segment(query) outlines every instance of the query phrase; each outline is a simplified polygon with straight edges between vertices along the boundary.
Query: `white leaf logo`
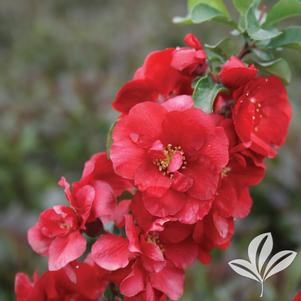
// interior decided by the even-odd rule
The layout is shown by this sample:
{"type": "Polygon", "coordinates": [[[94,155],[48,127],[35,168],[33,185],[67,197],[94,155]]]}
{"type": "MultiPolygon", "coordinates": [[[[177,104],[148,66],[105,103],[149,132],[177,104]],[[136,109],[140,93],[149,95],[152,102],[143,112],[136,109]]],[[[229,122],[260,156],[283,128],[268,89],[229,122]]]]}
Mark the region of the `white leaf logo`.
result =
{"type": "Polygon", "coordinates": [[[261,284],[261,292],[260,297],[263,297],[264,287],[264,282],[269,278],[279,272],[285,269],[292,263],[295,258],[297,254],[296,252],[287,250],[278,253],[271,257],[273,246],[273,239],[271,233],[264,233],[254,238],[249,245],[248,252],[249,261],[241,259],[232,260],[229,264],[234,271],[242,276],[249,278],[258,282],[261,284]]]}

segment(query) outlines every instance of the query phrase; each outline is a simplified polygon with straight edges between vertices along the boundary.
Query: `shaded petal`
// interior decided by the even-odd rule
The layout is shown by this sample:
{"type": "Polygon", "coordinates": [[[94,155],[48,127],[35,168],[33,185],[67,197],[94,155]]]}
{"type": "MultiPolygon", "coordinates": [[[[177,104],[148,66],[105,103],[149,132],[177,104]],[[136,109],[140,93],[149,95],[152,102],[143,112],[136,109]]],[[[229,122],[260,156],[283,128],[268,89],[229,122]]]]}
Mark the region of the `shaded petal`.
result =
{"type": "Polygon", "coordinates": [[[192,241],[185,241],[180,243],[174,244],[170,244],[164,245],[166,258],[172,262],[175,266],[176,267],[181,269],[185,269],[194,263],[198,256],[199,250],[197,244],[192,241]]]}
{"type": "Polygon", "coordinates": [[[186,197],[184,193],[179,193],[175,191],[171,190],[168,190],[162,197],[158,198],[152,197],[147,195],[143,195],[143,202],[146,209],[153,215],[161,217],[165,217],[171,215],[173,215],[180,211],[183,207],[185,205],[186,197]]]}
{"type": "Polygon", "coordinates": [[[180,212],[178,212],[176,216],[179,221],[186,224],[193,224],[203,219],[208,213],[210,209],[212,204],[212,200],[207,200],[205,201],[187,197],[187,199],[184,206],[180,212]]]}
{"type": "Polygon", "coordinates": [[[123,86],[118,92],[116,97],[112,105],[114,109],[118,111],[123,113],[127,113],[132,107],[141,102],[148,101],[155,101],[158,97],[159,92],[156,88],[151,80],[145,79],[135,79],[130,81],[123,86]]]}
{"type": "Polygon", "coordinates": [[[96,264],[102,268],[110,271],[114,271],[118,269],[126,267],[128,265],[130,256],[131,255],[128,249],[129,244],[127,239],[123,238],[123,237],[111,234],[105,234],[98,239],[94,244],[91,251],[92,257],[96,264]]]}
{"type": "Polygon", "coordinates": [[[101,219],[103,223],[105,223],[113,219],[116,207],[116,201],[114,193],[110,185],[105,182],[101,181],[94,181],[93,185],[95,192],[95,198],[93,204],[93,209],[95,217],[101,219]]]}
{"type": "Polygon", "coordinates": [[[139,265],[135,264],[134,265],[130,274],[121,282],[120,287],[120,293],[127,297],[132,297],[138,294],[143,291],[145,287],[144,280],[144,276],[142,270],[142,269],[139,265]]]}
{"type": "Polygon", "coordinates": [[[56,237],[49,247],[49,260],[48,265],[50,271],[58,270],[78,258],[85,252],[86,248],[86,240],[79,231],[75,231],[64,237],[56,237]]]}
{"type": "Polygon", "coordinates": [[[184,111],[186,110],[194,107],[194,102],[191,96],[187,95],[181,95],[169,99],[163,103],[162,104],[162,105],[166,110],[170,112],[173,111],[184,111]]]}
{"type": "Polygon", "coordinates": [[[184,272],[181,270],[171,266],[168,266],[158,273],[156,273],[150,274],[150,280],[153,287],[160,291],[164,293],[172,300],[178,300],[182,297],[183,293],[184,281],[184,272]]]}
{"type": "Polygon", "coordinates": [[[224,65],[219,75],[222,82],[225,86],[231,88],[231,89],[236,88],[242,86],[252,79],[256,77],[258,71],[254,66],[254,65],[247,66],[235,56],[232,56],[224,65]]]}
{"type": "Polygon", "coordinates": [[[35,252],[41,255],[47,256],[48,254],[49,247],[52,240],[51,238],[48,238],[41,234],[39,223],[33,226],[33,227],[29,229],[27,234],[28,242],[32,248],[35,252]]]}

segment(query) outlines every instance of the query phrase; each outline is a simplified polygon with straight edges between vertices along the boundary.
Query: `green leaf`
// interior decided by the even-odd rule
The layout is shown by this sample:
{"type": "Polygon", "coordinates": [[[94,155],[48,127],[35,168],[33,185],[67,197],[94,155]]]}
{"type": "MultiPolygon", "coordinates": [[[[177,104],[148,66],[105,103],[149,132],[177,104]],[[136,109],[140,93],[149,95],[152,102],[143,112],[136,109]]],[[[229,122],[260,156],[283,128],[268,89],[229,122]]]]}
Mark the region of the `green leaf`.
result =
{"type": "Polygon", "coordinates": [[[258,5],[259,7],[260,0],[253,0],[249,5],[247,9],[246,9],[244,13],[241,17],[239,21],[239,30],[242,32],[246,32],[244,31],[250,32],[250,31],[254,32],[260,29],[260,25],[258,20],[256,16],[256,12],[258,5]]]}
{"type": "Polygon", "coordinates": [[[197,24],[205,22],[213,19],[217,17],[221,17],[223,16],[222,12],[221,12],[214,8],[208,5],[204,4],[198,4],[198,5],[194,7],[191,13],[191,18],[192,22],[197,24]]]}
{"type": "Polygon", "coordinates": [[[251,39],[255,41],[259,41],[268,40],[278,36],[282,33],[275,28],[271,29],[263,29],[258,18],[258,7],[260,3],[260,0],[253,0],[243,16],[242,16],[240,20],[239,27],[241,31],[246,31],[251,39]]]}
{"type": "Polygon", "coordinates": [[[195,106],[201,108],[204,112],[209,113],[213,112],[213,107],[214,101],[219,92],[226,90],[223,86],[213,81],[211,77],[207,75],[198,80],[195,86],[195,88],[192,97],[195,103],[195,106]]]}
{"type": "Polygon", "coordinates": [[[237,38],[225,38],[214,45],[210,45],[206,44],[205,47],[215,53],[224,58],[224,59],[229,57],[238,53],[240,49],[239,44],[237,40],[237,38]]]}
{"type": "Polygon", "coordinates": [[[266,30],[260,28],[254,32],[250,31],[249,34],[252,39],[256,41],[266,40],[271,39],[280,35],[282,33],[276,29],[266,30]]]}
{"type": "Polygon", "coordinates": [[[254,0],[233,0],[233,4],[235,7],[240,13],[240,14],[244,14],[248,9],[251,5],[253,1],[254,0]]]}
{"type": "Polygon", "coordinates": [[[235,27],[235,23],[231,19],[230,15],[225,5],[223,0],[188,0],[188,15],[185,17],[177,17],[173,18],[173,23],[190,24],[194,23],[198,24],[206,21],[213,20],[225,23],[235,27]]]}
{"type": "Polygon", "coordinates": [[[261,49],[253,48],[252,47],[251,51],[255,56],[257,58],[261,61],[266,62],[274,60],[274,55],[270,52],[272,51],[265,51],[261,49]]]}
{"type": "Polygon", "coordinates": [[[116,124],[116,122],[115,122],[110,126],[106,139],[106,154],[108,159],[110,159],[110,149],[113,142],[113,140],[112,136],[114,128],[116,124]]]}
{"type": "Polygon", "coordinates": [[[278,76],[280,78],[287,84],[290,82],[292,74],[291,71],[290,67],[286,60],[285,60],[281,58],[278,59],[270,62],[262,63],[263,62],[258,63],[263,69],[265,71],[270,74],[278,76]]]}
{"type": "Polygon", "coordinates": [[[271,40],[271,41],[268,46],[271,48],[286,47],[291,47],[297,44],[299,44],[301,47],[301,26],[292,26],[294,27],[289,27],[283,30],[281,34],[277,37],[271,40]]]}
{"type": "Polygon", "coordinates": [[[209,6],[217,10],[223,14],[223,15],[228,17],[229,19],[230,17],[230,15],[225,5],[223,0],[188,0],[188,11],[191,13],[194,8],[195,7],[199,4],[204,4],[209,6]]]}
{"type": "Polygon", "coordinates": [[[301,14],[301,2],[298,0],[279,0],[272,8],[267,15],[266,22],[265,20],[264,26],[266,27],[270,27],[278,23],[279,22],[294,16],[300,16],[301,14]]]}

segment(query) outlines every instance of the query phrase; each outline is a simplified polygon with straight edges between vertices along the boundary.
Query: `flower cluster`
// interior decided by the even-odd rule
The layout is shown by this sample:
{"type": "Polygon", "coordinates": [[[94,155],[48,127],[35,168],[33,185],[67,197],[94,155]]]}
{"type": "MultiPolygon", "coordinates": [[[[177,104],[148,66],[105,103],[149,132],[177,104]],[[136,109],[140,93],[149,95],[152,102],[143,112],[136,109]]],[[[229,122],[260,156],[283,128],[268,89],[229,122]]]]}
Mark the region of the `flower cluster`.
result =
{"type": "Polygon", "coordinates": [[[236,57],[231,57],[220,69],[219,74],[213,74],[208,68],[206,54],[196,37],[189,33],[184,40],[187,46],[152,52],[136,72],[133,78],[120,89],[112,106],[121,113],[112,130],[112,143],[109,150],[109,160],[104,152],[96,154],[85,164],[81,180],[71,185],[63,178],[58,182],[64,189],[69,205],[59,205],[42,212],[38,221],[28,232],[28,241],[35,252],[48,258],[49,271],[39,278],[36,274],[32,283],[24,273],[16,276],[16,289],[17,301],[42,300],[109,300],[148,301],[179,300],[183,293],[184,277],[185,270],[197,260],[205,264],[210,262],[212,250],[216,248],[223,250],[229,246],[234,232],[235,219],[247,217],[252,206],[250,187],[259,184],[265,173],[264,159],[275,157],[278,149],[284,143],[291,116],[291,110],[285,88],[278,78],[271,76],[262,76],[253,65],[248,66],[236,57]],[[211,74],[213,80],[224,87],[214,100],[212,113],[206,113],[193,102],[193,89],[195,81],[206,74],[211,74]]]}

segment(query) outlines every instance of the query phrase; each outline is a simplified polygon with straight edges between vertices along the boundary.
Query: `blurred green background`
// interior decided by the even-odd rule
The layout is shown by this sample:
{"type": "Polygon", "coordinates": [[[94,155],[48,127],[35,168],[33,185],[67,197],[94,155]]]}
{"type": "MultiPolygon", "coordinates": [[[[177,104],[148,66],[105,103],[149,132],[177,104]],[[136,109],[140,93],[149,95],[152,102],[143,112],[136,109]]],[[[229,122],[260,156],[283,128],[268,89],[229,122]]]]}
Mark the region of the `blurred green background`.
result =
{"type": "MultiPolygon", "coordinates": [[[[14,300],[13,293],[14,274],[18,271],[32,272],[36,269],[43,272],[45,261],[32,252],[26,241],[26,231],[35,222],[40,211],[54,204],[65,202],[63,194],[56,184],[62,174],[71,182],[79,178],[83,164],[93,153],[104,149],[105,135],[112,121],[118,115],[111,110],[111,102],[118,88],[129,79],[148,53],[153,50],[182,44],[182,37],[189,32],[193,32],[205,43],[214,43],[227,34],[229,29],[215,23],[191,27],[171,24],[172,16],[186,14],[185,0],[118,0],[1,0],[0,5],[0,200],[0,301],[14,300]]],[[[259,300],[259,286],[254,282],[234,274],[227,264],[229,260],[247,257],[247,247],[252,238],[264,232],[272,232],[275,242],[275,250],[290,249],[300,252],[292,267],[270,279],[266,285],[264,301],[290,301],[301,284],[301,106],[301,54],[292,51],[285,53],[293,70],[293,80],[288,90],[294,107],[294,117],[287,142],[277,159],[268,162],[269,168],[267,176],[263,183],[253,191],[255,205],[251,215],[246,219],[238,222],[233,244],[225,253],[216,252],[214,262],[205,268],[198,264],[188,272],[184,301],[251,301],[259,300]]],[[[292,24],[300,23],[296,18],[292,24]]]]}

